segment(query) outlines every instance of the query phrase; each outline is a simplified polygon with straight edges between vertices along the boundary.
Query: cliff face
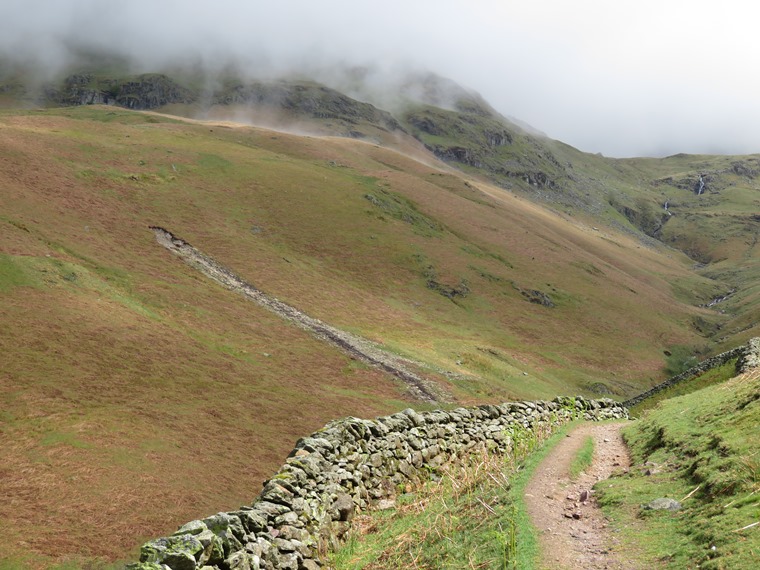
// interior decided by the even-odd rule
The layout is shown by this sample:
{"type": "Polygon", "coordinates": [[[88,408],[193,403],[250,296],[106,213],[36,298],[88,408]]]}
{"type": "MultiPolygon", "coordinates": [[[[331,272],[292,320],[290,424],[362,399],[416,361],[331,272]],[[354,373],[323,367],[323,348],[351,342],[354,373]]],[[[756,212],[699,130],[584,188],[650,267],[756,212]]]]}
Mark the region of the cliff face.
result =
{"type": "Polygon", "coordinates": [[[535,138],[475,98],[467,97],[456,102],[453,109],[446,109],[425,105],[412,105],[402,114],[402,121],[413,135],[441,160],[468,168],[480,170],[500,186],[507,188],[519,187],[533,191],[549,189],[567,193],[570,188],[567,169],[556,159],[552,153],[535,138]]]}
{"type": "Polygon", "coordinates": [[[167,75],[155,73],[124,77],[102,77],[91,74],[84,73],[67,76],[61,83],[49,85],[43,90],[43,101],[57,105],[71,106],[96,104],[115,105],[137,110],[155,109],[166,105],[198,103],[202,108],[217,105],[245,105],[264,110],[287,113],[293,117],[340,120],[350,125],[364,122],[372,124],[386,131],[404,130],[400,123],[388,112],[379,109],[372,104],[359,101],[326,86],[306,81],[226,81],[210,91],[186,87],[167,75]]]}
{"type": "Polygon", "coordinates": [[[298,116],[320,119],[330,119],[343,120],[349,123],[368,122],[390,131],[402,129],[401,125],[391,114],[368,103],[358,101],[334,89],[313,82],[279,81],[258,81],[250,82],[234,81],[215,91],[211,99],[211,104],[229,105],[240,104],[286,111],[298,116]]]}
{"type": "Polygon", "coordinates": [[[192,103],[196,98],[194,93],[178,84],[167,76],[160,74],[145,74],[124,83],[114,85],[111,92],[115,94],[115,101],[122,106],[134,109],[151,109],[172,103],[192,103]]]}
{"type": "Polygon", "coordinates": [[[133,109],[152,109],[173,103],[192,103],[196,98],[195,94],[164,74],[145,74],[126,79],[100,79],[90,74],[76,74],[68,77],[58,86],[49,86],[44,93],[44,98],[52,103],[62,105],[114,104],[133,109]]]}

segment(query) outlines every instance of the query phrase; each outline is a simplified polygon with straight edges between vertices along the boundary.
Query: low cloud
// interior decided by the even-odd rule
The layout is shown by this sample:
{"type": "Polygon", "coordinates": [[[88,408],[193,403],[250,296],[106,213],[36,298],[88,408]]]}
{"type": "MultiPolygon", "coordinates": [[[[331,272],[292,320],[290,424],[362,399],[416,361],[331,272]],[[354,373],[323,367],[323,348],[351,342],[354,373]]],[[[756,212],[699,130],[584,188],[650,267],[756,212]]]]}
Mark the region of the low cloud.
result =
{"type": "Polygon", "coordinates": [[[0,17],[0,54],[24,66],[38,65],[48,74],[63,70],[85,50],[93,48],[128,58],[135,70],[148,70],[181,62],[211,69],[231,62],[253,76],[268,77],[290,73],[315,73],[326,82],[346,79],[335,71],[352,66],[368,66],[372,83],[381,91],[392,92],[399,77],[410,70],[427,69],[480,92],[501,113],[518,118],[556,138],[585,150],[611,156],[664,155],[676,153],[760,153],[760,107],[756,102],[760,79],[754,70],[754,55],[760,52],[760,36],[753,30],[760,8],[739,0],[721,2],[644,0],[611,2],[599,0],[539,0],[531,2],[423,0],[368,3],[332,0],[272,2],[256,0],[221,0],[205,3],[170,0],[133,0],[127,4],[88,0],[11,0],[0,17]]]}

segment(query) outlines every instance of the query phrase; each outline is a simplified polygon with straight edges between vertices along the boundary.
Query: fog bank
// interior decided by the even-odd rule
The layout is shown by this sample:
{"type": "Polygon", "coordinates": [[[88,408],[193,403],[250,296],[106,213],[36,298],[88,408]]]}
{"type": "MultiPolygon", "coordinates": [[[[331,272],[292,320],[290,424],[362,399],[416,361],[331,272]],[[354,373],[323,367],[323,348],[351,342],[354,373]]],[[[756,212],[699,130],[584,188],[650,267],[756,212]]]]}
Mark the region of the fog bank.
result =
{"type": "Polygon", "coordinates": [[[754,99],[760,91],[760,77],[753,69],[753,56],[760,52],[760,36],[754,28],[760,8],[746,2],[663,1],[539,0],[532,2],[423,0],[364,3],[334,0],[271,3],[258,0],[220,0],[203,4],[176,0],[133,0],[127,4],[89,0],[9,0],[0,16],[0,54],[27,67],[38,65],[51,74],[66,68],[83,51],[94,49],[126,57],[135,70],[146,71],[181,62],[211,69],[230,62],[254,76],[265,77],[292,73],[317,74],[322,81],[346,83],[337,69],[355,66],[370,67],[369,84],[392,93],[395,80],[410,70],[427,69],[480,92],[500,113],[519,118],[552,136],[585,150],[611,156],[662,155],[677,153],[760,153],[760,108],[754,99]]]}

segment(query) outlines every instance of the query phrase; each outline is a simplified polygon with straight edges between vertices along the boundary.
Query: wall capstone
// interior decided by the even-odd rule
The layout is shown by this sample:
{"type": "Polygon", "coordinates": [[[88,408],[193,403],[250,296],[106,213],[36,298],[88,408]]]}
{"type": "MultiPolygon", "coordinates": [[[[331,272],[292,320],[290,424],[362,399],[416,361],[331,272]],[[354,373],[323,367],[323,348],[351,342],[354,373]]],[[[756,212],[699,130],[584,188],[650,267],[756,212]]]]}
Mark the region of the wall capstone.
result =
{"type": "Polygon", "coordinates": [[[554,428],[577,417],[589,420],[623,419],[628,417],[627,408],[610,399],[590,400],[579,397],[558,397],[551,401],[517,402],[419,413],[411,409],[373,420],[350,417],[328,423],[324,428],[299,440],[280,469],[265,483],[259,497],[249,506],[187,523],[171,536],[150,541],[141,547],[140,562],[127,565],[128,570],[314,570],[323,567],[318,552],[337,546],[348,529],[353,515],[391,497],[408,482],[418,482],[448,462],[485,449],[500,453],[510,452],[519,433],[540,428],[554,428]]]}

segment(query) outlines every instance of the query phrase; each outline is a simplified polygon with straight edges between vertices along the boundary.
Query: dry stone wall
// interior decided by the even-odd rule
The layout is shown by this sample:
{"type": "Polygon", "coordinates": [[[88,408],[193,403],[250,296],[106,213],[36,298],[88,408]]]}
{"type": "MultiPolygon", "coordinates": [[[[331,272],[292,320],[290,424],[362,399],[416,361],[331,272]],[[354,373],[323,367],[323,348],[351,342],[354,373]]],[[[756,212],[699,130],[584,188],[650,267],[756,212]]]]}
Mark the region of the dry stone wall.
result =
{"type": "Polygon", "coordinates": [[[754,367],[760,365],[760,336],[750,340],[747,344],[709,358],[679,375],[674,376],[644,392],[624,402],[623,405],[630,408],[663,390],[680,383],[696,377],[712,369],[720,366],[734,359],[738,359],[736,369],[738,373],[743,373],[754,367]]]}
{"type": "Polygon", "coordinates": [[[760,367],[760,337],[756,337],[749,340],[737,362],[737,373],[745,373],[756,368],[760,367]]]}
{"type": "Polygon", "coordinates": [[[391,498],[408,482],[419,482],[445,464],[484,449],[505,454],[513,450],[516,441],[539,428],[554,428],[576,417],[591,420],[628,418],[627,408],[610,399],[588,400],[581,398],[558,397],[552,401],[519,402],[418,413],[411,409],[374,420],[365,420],[351,417],[332,422],[310,436],[299,440],[283,465],[265,484],[258,498],[249,506],[187,523],[171,536],[150,541],[142,547],[140,562],[126,566],[131,570],[314,570],[323,566],[318,553],[340,542],[355,511],[368,509],[381,500],[391,498]]]}

